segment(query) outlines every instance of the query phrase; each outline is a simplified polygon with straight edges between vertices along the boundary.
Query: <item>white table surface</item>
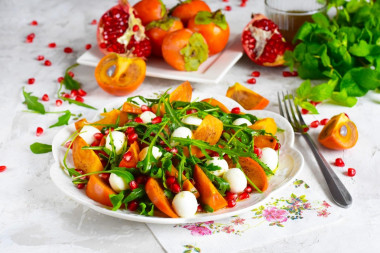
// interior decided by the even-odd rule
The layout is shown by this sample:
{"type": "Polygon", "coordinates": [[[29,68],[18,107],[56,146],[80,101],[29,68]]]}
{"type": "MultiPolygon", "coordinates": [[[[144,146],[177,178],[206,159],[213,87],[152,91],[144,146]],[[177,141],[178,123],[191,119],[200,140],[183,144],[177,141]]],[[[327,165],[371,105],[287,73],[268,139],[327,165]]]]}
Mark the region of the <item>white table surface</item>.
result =
{"type": "MultiPolygon", "coordinates": [[[[59,128],[47,129],[57,119],[56,115],[39,115],[21,112],[26,109],[22,102],[22,86],[40,98],[46,92],[52,99],[44,103],[47,108],[55,111],[54,98],[57,88],[57,78],[83,53],[87,42],[96,47],[96,26],[90,25],[92,20],[97,18],[116,1],[74,1],[47,1],[37,0],[21,1],[0,1],[0,87],[0,165],[7,165],[7,170],[0,174],[0,252],[149,252],[165,252],[145,224],[126,221],[102,215],[81,206],[60,192],[49,177],[49,168],[53,161],[51,154],[35,155],[30,152],[29,145],[36,141],[50,143],[59,128]],[[35,58],[40,54],[52,61],[52,67],[45,67],[35,58]],[[24,43],[26,36],[32,32],[37,35],[32,44],[24,43]],[[46,130],[41,137],[35,137],[35,130],[39,125],[46,130]],[[75,49],[73,54],[62,53],[66,45],[75,49]],[[37,78],[34,85],[26,85],[29,77],[37,78]],[[57,48],[53,49],[46,47],[49,42],[57,42],[57,48]],[[39,21],[38,27],[28,25],[33,20],[39,21]]],[[[259,247],[252,245],[252,249],[245,252],[379,252],[380,224],[380,191],[379,183],[380,145],[379,121],[380,94],[369,93],[358,101],[356,107],[348,108],[325,104],[319,106],[320,114],[306,117],[308,123],[316,119],[328,118],[341,112],[346,112],[357,125],[359,132],[359,141],[354,148],[344,151],[333,151],[322,149],[328,161],[332,162],[338,157],[342,157],[347,165],[344,169],[335,167],[338,175],[352,194],[353,206],[343,211],[345,217],[341,222],[295,236],[289,235],[284,239],[259,247]],[[354,167],[358,174],[351,179],[343,174],[347,167],[354,167]]],[[[197,91],[224,95],[228,87],[237,82],[244,84],[253,70],[260,70],[261,76],[252,89],[268,98],[271,102],[267,109],[278,113],[275,90],[294,90],[303,81],[298,78],[282,78],[283,68],[261,68],[252,63],[244,56],[218,85],[195,83],[191,84],[197,91]]],[[[248,0],[246,8],[239,7],[240,1],[232,0],[228,3],[214,0],[208,3],[213,10],[230,4],[232,11],[226,13],[232,31],[240,32],[249,20],[251,12],[263,12],[263,1],[248,0]]],[[[73,70],[87,93],[86,103],[101,106],[118,99],[102,91],[96,84],[91,67],[81,66],[73,70]]],[[[320,184],[319,190],[332,202],[316,163],[304,141],[297,139],[296,146],[302,151],[306,163],[305,170],[314,170],[320,184]]],[[[163,90],[178,85],[180,81],[146,78],[142,86],[132,94],[146,95],[153,91],[163,90]]],[[[94,111],[72,106],[63,108],[70,108],[90,119],[95,115],[94,111]]],[[[315,139],[321,128],[310,130],[315,139]]],[[[175,1],[165,1],[168,6],[173,6],[175,1]]]]}

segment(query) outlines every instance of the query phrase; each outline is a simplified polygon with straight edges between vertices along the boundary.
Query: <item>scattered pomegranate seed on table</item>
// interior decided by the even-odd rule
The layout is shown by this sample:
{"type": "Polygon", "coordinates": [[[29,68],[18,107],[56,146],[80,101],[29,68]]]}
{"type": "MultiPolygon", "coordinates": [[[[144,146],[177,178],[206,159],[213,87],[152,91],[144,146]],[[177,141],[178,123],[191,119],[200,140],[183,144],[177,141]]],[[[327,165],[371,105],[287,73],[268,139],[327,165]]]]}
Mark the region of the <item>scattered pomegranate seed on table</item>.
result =
{"type": "Polygon", "coordinates": [[[26,39],[26,43],[32,43],[35,37],[35,34],[33,33],[29,33],[31,34],[27,35],[26,39]]]}
{"type": "Polygon", "coordinates": [[[241,2],[240,7],[245,7],[246,6],[246,2],[241,2]]]}
{"type": "Polygon", "coordinates": [[[223,0],[223,2],[229,2],[229,0],[223,0]]]}
{"type": "Polygon", "coordinates": [[[356,170],[353,168],[348,168],[347,173],[348,176],[351,177],[355,176],[356,174],[356,170]]]}
{"type": "Polygon", "coordinates": [[[74,76],[74,74],[71,70],[70,72],[69,70],[68,75],[73,78],[74,76]]]}
{"type": "Polygon", "coordinates": [[[5,165],[1,165],[3,166],[0,166],[0,172],[4,172],[7,168],[5,165]]]}
{"type": "Polygon", "coordinates": [[[78,95],[79,96],[76,96],[75,100],[82,103],[84,102],[84,98],[78,95]]]}
{"type": "Polygon", "coordinates": [[[231,109],[231,113],[238,114],[240,113],[240,108],[239,107],[235,107],[231,109]]]}
{"type": "Polygon", "coordinates": [[[49,101],[49,96],[46,94],[45,93],[42,97],[42,101],[49,101]]]}
{"type": "Polygon", "coordinates": [[[49,48],[55,48],[56,47],[56,43],[54,42],[50,43],[48,45],[49,48]]]}
{"type": "Polygon", "coordinates": [[[288,77],[292,76],[291,72],[289,71],[283,71],[282,74],[284,77],[288,77]]]}
{"type": "Polygon", "coordinates": [[[88,50],[92,48],[92,45],[90,44],[86,44],[85,47],[86,50],[88,50]]]}
{"type": "Polygon", "coordinates": [[[319,122],[320,121],[316,120],[310,123],[310,127],[315,128],[317,128],[319,126],[319,122]]]}
{"type": "Polygon", "coordinates": [[[45,60],[44,65],[47,66],[51,66],[52,64],[50,60],[45,60]]]}
{"type": "Polygon", "coordinates": [[[56,80],[60,83],[64,80],[64,77],[60,77],[56,80]]]}
{"type": "Polygon", "coordinates": [[[87,95],[87,92],[82,89],[79,89],[77,90],[78,94],[79,95],[83,97],[87,95]]]}
{"type": "Polygon", "coordinates": [[[305,132],[305,133],[309,131],[309,127],[305,127],[304,129],[303,127],[303,132],[305,132]]]}
{"type": "Polygon", "coordinates": [[[232,7],[231,9],[231,6],[226,6],[225,9],[227,11],[231,11],[232,7]]]}
{"type": "Polygon", "coordinates": [[[35,83],[35,78],[29,78],[28,80],[28,84],[31,85],[35,83]]]}
{"type": "Polygon", "coordinates": [[[302,108],[301,111],[302,114],[307,114],[310,112],[306,109],[302,108]]]}
{"type": "Polygon", "coordinates": [[[41,61],[45,59],[46,58],[42,55],[38,55],[37,58],[38,61],[41,61]]]}
{"type": "Polygon", "coordinates": [[[64,93],[63,92],[62,97],[66,98],[70,98],[70,95],[66,93],[64,93]]]}
{"type": "Polygon", "coordinates": [[[31,21],[30,25],[35,26],[39,25],[37,24],[39,23],[35,20],[31,21]]]}
{"type": "Polygon", "coordinates": [[[63,100],[57,99],[56,102],[55,102],[57,107],[61,106],[63,102],[61,101],[63,100]]]}
{"type": "Polygon", "coordinates": [[[325,118],[321,120],[320,123],[322,125],[326,125],[329,120],[330,119],[325,118]]]}
{"type": "Polygon", "coordinates": [[[316,106],[322,102],[310,101],[310,103],[314,106],[316,106]]]}
{"type": "Polygon", "coordinates": [[[71,90],[70,95],[71,98],[74,98],[78,96],[78,91],[76,90],[71,90]]]}
{"type": "Polygon", "coordinates": [[[91,25],[96,25],[97,24],[97,20],[95,19],[93,19],[91,23],[91,25]]]}
{"type": "Polygon", "coordinates": [[[68,54],[73,52],[73,49],[70,47],[65,47],[63,51],[68,54]]]}
{"type": "Polygon", "coordinates": [[[345,165],[344,161],[340,158],[336,158],[334,165],[338,167],[344,167],[345,165]]]}
{"type": "Polygon", "coordinates": [[[249,84],[256,84],[256,79],[254,78],[250,78],[252,79],[248,79],[247,82],[249,84]]]}
{"type": "Polygon", "coordinates": [[[253,71],[251,74],[251,76],[256,77],[260,77],[260,74],[262,74],[258,71],[253,71]]]}
{"type": "Polygon", "coordinates": [[[42,135],[44,130],[42,129],[44,128],[38,127],[37,126],[36,132],[36,136],[38,136],[42,135]]]}

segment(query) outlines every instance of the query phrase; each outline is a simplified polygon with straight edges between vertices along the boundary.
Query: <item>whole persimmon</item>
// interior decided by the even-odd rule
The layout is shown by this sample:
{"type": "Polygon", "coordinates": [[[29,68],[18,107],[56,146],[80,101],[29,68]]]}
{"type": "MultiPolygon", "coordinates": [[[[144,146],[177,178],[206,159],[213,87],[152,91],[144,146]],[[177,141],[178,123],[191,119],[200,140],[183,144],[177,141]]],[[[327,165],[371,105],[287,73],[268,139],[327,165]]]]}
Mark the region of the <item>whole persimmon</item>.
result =
{"type": "Polygon", "coordinates": [[[210,8],[204,1],[200,0],[187,0],[182,2],[181,2],[177,5],[171,9],[170,14],[173,16],[180,18],[185,27],[186,25],[187,27],[188,20],[194,16],[200,11],[207,11],[211,12],[210,8]]]}
{"type": "Polygon", "coordinates": [[[182,23],[180,19],[175,17],[168,17],[163,19],[149,23],[146,27],[146,34],[147,36],[150,40],[152,47],[152,53],[153,55],[161,57],[162,55],[162,51],[161,49],[164,37],[169,33],[184,28],[182,23]]]}
{"type": "Polygon", "coordinates": [[[209,55],[212,55],[218,53],[224,49],[227,44],[229,38],[230,32],[229,26],[221,10],[212,13],[207,11],[200,11],[188,21],[188,26],[186,27],[192,30],[192,31],[201,33],[205,39],[208,45],[209,51],[209,55]]]}
{"type": "Polygon", "coordinates": [[[137,14],[138,18],[140,18],[144,26],[148,24],[153,21],[161,19],[167,15],[167,10],[165,6],[161,0],[142,0],[138,2],[133,6],[137,14]]]}
{"type": "Polygon", "coordinates": [[[199,33],[194,32],[189,29],[181,29],[170,33],[165,36],[162,45],[162,54],[165,61],[174,68],[181,71],[196,71],[202,62],[203,63],[208,57],[208,47],[206,42],[203,36],[199,33]]]}

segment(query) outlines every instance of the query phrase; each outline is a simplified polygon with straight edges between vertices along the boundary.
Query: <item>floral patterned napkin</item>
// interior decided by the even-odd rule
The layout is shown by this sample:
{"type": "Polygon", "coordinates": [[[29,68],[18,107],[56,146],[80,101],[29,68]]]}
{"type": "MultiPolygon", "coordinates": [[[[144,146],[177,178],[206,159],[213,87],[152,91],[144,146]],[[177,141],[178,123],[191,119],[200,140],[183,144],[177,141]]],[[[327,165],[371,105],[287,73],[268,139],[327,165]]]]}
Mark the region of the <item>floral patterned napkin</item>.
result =
{"type": "Polygon", "coordinates": [[[297,179],[278,193],[272,195],[267,202],[257,205],[250,211],[241,215],[220,220],[189,224],[173,225],[168,225],[148,224],[148,226],[166,251],[171,252],[237,252],[241,250],[254,248],[281,239],[322,227],[336,222],[342,218],[339,207],[326,201],[326,195],[309,168],[304,168],[297,179]]]}

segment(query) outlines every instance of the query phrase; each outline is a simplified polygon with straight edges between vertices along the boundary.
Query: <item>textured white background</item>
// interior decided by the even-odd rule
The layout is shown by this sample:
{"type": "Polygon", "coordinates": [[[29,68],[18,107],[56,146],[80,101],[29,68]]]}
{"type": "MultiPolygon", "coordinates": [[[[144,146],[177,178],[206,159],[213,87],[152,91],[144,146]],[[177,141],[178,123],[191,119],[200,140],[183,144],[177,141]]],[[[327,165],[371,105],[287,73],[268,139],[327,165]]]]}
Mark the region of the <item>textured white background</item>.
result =
{"type": "MultiPolygon", "coordinates": [[[[65,196],[55,187],[48,174],[52,159],[52,154],[34,155],[29,151],[29,145],[36,141],[50,143],[58,128],[48,129],[57,119],[56,115],[38,115],[21,112],[25,109],[21,91],[23,86],[40,98],[46,92],[52,99],[44,103],[48,110],[56,110],[54,95],[57,89],[57,78],[82,54],[87,43],[95,44],[96,26],[90,25],[91,20],[100,18],[102,13],[117,1],[89,1],[47,1],[37,0],[21,1],[1,1],[0,8],[0,105],[0,165],[7,165],[7,170],[0,174],[0,252],[119,252],[164,252],[145,224],[124,221],[102,215],[86,209],[65,196]],[[35,59],[40,53],[53,62],[51,67],[46,67],[35,59]],[[23,43],[30,32],[37,34],[32,44],[23,43]],[[46,131],[41,137],[35,137],[36,126],[42,126],[46,131]],[[74,54],[64,54],[62,49],[68,45],[74,49],[74,54]],[[35,84],[29,87],[26,82],[29,77],[37,78],[35,84]],[[46,47],[49,42],[57,42],[57,48],[53,49],[46,47]],[[40,23],[37,27],[28,25],[34,19],[40,23]]],[[[260,247],[252,245],[252,250],[243,252],[297,252],[334,252],[380,251],[380,247],[377,241],[380,235],[380,192],[379,188],[380,136],[378,129],[380,105],[379,94],[372,93],[360,99],[354,108],[326,105],[319,106],[320,115],[306,117],[307,122],[332,116],[345,110],[357,124],[360,137],[356,147],[346,151],[323,151],[328,161],[333,161],[338,157],[343,157],[347,168],[334,168],[353,196],[354,204],[349,210],[342,210],[345,219],[338,224],[324,227],[311,233],[288,237],[260,247]],[[356,177],[348,178],[343,173],[348,167],[354,167],[357,171],[356,177]]],[[[244,84],[252,70],[260,70],[261,76],[252,89],[268,98],[271,102],[267,109],[277,113],[276,90],[294,90],[302,81],[297,78],[282,78],[283,68],[262,68],[254,65],[244,56],[218,85],[192,84],[196,90],[210,94],[225,94],[227,87],[238,81],[244,84]]],[[[208,1],[211,9],[223,8],[228,4],[233,10],[226,13],[232,31],[239,33],[250,19],[251,12],[263,12],[263,1],[249,0],[246,8],[239,7],[240,1],[232,0],[228,3],[216,1],[208,1]]],[[[119,99],[104,93],[97,85],[93,76],[93,68],[81,66],[74,71],[87,93],[86,102],[99,107],[119,99]]],[[[321,187],[314,189],[322,192],[329,198],[325,184],[314,159],[303,141],[296,140],[297,146],[303,153],[306,163],[305,170],[313,170],[321,187]]],[[[133,93],[146,95],[153,91],[165,90],[180,83],[169,80],[146,78],[143,85],[133,93]]],[[[92,118],[96,112],[71,106],[72,111],[82,112],[88,118],[92,118]]],[[[321,128],[310,131],[315,139],[321,128]]],[[[165,1],[170,8],[175,1],[165,1]]],[[[69,108],[62,105],[61,109],[69,108]]]]}

